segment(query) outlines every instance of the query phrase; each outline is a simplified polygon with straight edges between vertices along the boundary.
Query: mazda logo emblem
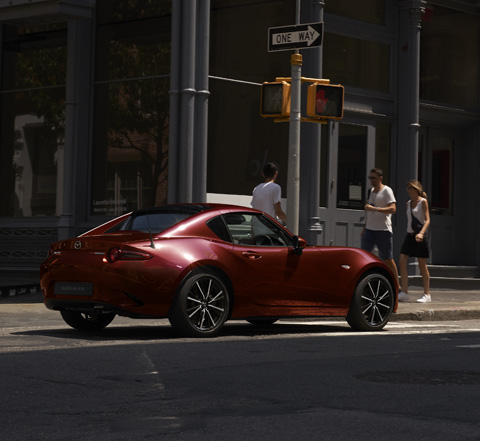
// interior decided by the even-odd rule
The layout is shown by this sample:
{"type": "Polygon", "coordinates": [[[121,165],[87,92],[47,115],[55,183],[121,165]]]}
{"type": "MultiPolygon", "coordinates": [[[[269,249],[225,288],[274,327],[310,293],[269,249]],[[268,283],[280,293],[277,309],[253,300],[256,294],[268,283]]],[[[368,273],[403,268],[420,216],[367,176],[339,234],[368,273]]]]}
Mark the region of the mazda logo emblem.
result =
{"type": "Polygon", "coordinates": [[[80,241],[76,241],[74,244],[74,248],[76,249],[80,249],[82,246],[82,242],[80,241]]]}

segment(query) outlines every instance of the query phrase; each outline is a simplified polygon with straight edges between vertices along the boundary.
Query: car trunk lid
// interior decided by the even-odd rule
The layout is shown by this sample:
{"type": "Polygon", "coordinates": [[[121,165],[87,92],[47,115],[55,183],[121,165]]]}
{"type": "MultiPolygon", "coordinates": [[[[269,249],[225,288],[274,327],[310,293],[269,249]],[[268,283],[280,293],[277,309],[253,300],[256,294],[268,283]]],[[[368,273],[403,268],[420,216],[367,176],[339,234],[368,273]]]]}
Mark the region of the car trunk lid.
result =
{"type": "Polygon", "coordinates": [[[84,236],[72,239],[63,240],[52,244],[51,251],[68,251],[72,250],[81,251],[95,251],[104,252],[115,246],[127,245],[135,243],[135,246],[144,247],[150,246],[150,235],[147,233],[136,232],[134,233],[111,234],[98,236],[84,236]]]}

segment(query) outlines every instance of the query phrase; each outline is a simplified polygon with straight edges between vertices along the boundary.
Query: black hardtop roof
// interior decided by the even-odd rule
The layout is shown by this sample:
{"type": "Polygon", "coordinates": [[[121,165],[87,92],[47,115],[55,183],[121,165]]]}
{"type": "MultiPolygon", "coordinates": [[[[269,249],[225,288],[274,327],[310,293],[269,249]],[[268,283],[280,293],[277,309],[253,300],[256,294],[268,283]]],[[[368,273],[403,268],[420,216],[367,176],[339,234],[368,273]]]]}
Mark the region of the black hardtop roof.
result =
{"type": "Polygon", "coordinates": [[[180,203],[178,204],[170,204],[143,209],[135,210],[131,215],[135,217],[148,214],[163,213],[180,213],[194,215],[199,213],[205,211],[212,209],[239,209],[249,211],[252,209],[248,207],[242,207],[233,205],[217,203],[180,203]]]}
{"type": "Polygon", "coordinates": [[[189,214],[193,215],[206,210],[207,210],[213,207],[209,204],[168,204],[170,205],[158,206],[144,209],[140,209],[133,212],[131,216],[139,216],[148,214],[163,213],[180,213],[189,214]]]}

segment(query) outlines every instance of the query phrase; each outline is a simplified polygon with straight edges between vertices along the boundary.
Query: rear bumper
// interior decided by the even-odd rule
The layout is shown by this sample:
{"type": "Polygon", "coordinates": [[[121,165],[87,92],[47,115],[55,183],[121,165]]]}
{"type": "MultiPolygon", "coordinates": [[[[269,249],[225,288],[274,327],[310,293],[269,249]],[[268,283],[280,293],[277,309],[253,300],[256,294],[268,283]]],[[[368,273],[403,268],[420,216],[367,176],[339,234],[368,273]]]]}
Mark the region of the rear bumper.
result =
{"type": "Polygon", "coordinates": [[[114,313],[120,316],[135,318],[164,318],[168,315],[151,315],[120,308],[110,304],[98,301],[58,299],[47,298],[44,303],[48,309],[58,311],[76,311],[82,313],[91,313],[95,312],[110,313],[114,313]]]}

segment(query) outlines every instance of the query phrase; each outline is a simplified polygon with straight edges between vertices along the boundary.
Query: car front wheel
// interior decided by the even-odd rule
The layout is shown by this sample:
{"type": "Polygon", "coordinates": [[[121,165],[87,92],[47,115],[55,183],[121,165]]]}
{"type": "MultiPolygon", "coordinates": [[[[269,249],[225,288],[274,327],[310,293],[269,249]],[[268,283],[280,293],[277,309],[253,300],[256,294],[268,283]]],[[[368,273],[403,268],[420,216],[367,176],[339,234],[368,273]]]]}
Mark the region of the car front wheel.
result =
{"type": "Polygon", "coordinates": [[[207,272],[193,274],[188,277],[179,290],[174,300],[169,316],[170,323],[177,331],[184,335],[192,337],[212,337],[218,334],[228,317],[230,304],[229,293],[223,281],[215,275],[207,272]]]}
{"type": "Polygon", "coordinates": [[[383,329],[387,323],[394,308],[395,302],[395,292],[389,280],[381,274],[377,273],[369,273],[361,279],[356,288],[353,296],[349,312],[347,316],[347,321],[352,328],[358,331],[377,331],[383,329]]]}
{"type": "Polygon", "coordinates": [[[64,321],[70,326],[75,329],[82,331],[97,331],[103,329],[111,323],[115,317],[115,313],[86,313],[82,312],[65,310],[66,311],[61,311],[61,315],[64,321]]]}

